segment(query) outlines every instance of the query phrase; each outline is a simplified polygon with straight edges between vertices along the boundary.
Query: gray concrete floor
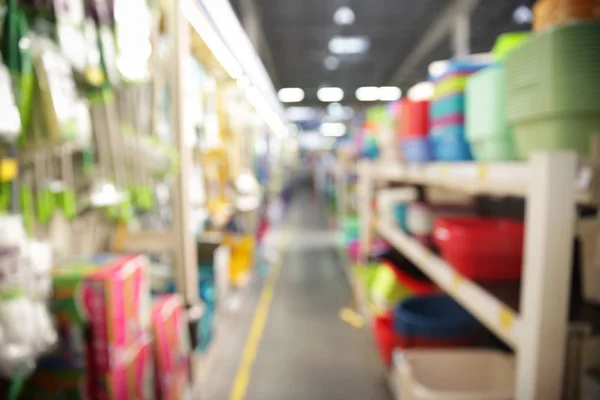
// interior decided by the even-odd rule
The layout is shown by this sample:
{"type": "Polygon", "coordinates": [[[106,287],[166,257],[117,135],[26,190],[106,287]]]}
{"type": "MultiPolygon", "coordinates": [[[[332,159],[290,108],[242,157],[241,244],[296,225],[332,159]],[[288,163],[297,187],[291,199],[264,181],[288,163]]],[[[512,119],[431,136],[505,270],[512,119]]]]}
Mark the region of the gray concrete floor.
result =
{"type": "MultiPolygon", "coordinates": [[[[362,400],[387,400],[392,398],[386,383],[384,372],[378,360],[375,347],[367,328],[357,329],[346,324],[339,317],[339,311],[351,303],[351,291],[335,251],[335,238],[328,230],[325,215],[318,202],[305,190],[296,194],[289,214],[291,234],[289,246],[285,252],[283,265],[276,287],[265,329],[251,373],[251,378],[246,397],[247,400],[362,400]]],[[[227,400],[229,395],[263,282],[258,279],[250,285],[234,327],[223,331],[218,344],[219,355],[204,392],[208,400],[227,400]]]]}

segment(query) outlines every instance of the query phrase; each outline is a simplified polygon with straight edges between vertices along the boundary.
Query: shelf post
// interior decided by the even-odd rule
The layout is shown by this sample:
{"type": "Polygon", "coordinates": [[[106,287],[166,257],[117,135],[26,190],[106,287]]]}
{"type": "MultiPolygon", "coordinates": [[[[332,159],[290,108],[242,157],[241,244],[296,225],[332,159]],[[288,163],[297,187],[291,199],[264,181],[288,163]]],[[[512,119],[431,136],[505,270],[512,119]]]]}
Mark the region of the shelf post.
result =
{"type": "Polygon", "coordinates": [[[199,302],[196,252],[194,239],[191,226],[190,209],[189,180],[192,162],[192,151],[186,139],[190,132],[191,126],[187,123],[191,120],[186,117],[185,90],[187,84],[185,77],[186,58],[190,51],[190,25],[183,15],[181,7],[181,0],[174,0],[168,7],[168,26],[172,40],[171,52],[173,62],[169,76],[169,83],[171,99],[171,132],[173,133],[179,158],[179,163],[173,188],[172,204],[174,213],[173,227],[174,231],[173,241],[174,245],[175,275],[178,290],[182,293],[188,304],[195,304],[199,302]]]}
{"type": "Polygon", "coordinates": [[[374,187],[371,164],[367,159],[359,162],[358,167],[359,185],[358,183],[359,199],[359,211],[358,209],[360,225],[360,253],[359,262],[365,266],[368,262],[368,258],[370,251],[370,245],[372,237],[372,224],[373,226],[372,210],[371,206],[374,187]]]}
{"type": "Polygon", "coordinates": [[[577,157],[573,152],[536,153],[530,160],[529,181],[527,197],[525,249],[521,294],[521,327],[518,338],[516,400],[558,400],[562,398],[566,343],[568,324],[568,308],[572,270],[571,266],[572,260],[575,217],[575,195],[574,191],[577,166],[577,157]]]}

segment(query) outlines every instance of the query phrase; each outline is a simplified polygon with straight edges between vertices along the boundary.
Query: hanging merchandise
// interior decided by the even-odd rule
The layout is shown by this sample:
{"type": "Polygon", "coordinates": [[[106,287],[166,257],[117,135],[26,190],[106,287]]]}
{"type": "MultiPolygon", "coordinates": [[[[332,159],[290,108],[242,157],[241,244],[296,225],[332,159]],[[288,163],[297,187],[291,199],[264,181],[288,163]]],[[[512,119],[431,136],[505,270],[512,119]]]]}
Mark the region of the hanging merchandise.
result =
{"type": "Polygon", "coordinates": [[[35,366],[35,361],[38,356],[49,349],[56,341],[56,333],[46,306],[52,291],[50,272],[52,260],[50,245],[44,243],[29,241],[26,237],[21,216],[0,216],[0,270],[2,277],[0,285],[0,375],[20,381],[30,374],[35,366]]]}

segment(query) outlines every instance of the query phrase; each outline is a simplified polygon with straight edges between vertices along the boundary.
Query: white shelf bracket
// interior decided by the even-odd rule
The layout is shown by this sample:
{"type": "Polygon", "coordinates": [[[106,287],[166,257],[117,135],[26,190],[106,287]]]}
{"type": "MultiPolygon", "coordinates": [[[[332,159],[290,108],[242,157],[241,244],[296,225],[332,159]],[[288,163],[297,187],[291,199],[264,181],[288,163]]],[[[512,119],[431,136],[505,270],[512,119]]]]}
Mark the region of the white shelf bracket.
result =
{"type": "Polygon", "coordinates": [[[575,194],[573,189],[577,170],[577,159],[575,154],[570,152],[535,154],[530,161],[530,175],[527,199],[524,265],[521,294],[521,327],[518,339],[516,400],[560,400],[562,396],[568,317],[575,218],[575,194]]]}

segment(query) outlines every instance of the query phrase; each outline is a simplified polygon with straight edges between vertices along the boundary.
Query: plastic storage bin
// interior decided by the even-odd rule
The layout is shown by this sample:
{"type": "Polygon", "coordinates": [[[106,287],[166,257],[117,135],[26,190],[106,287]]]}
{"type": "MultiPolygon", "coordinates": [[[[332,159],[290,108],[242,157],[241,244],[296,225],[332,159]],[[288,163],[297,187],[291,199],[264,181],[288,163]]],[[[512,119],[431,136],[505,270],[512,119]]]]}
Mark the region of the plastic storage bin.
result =
{"type": "Polygon", "coordinates": [[[515,143],[520,157],[528,157],[531,152],[537,150],[554,150],[563,149],[574,150],[584,155],[589,154],[591,136],[600,131],[600,85],[594,84],[600,81],[600,45],[600,22],[585,22],[572,24],[555,28],[536,35],[508,55],[506,59],[507,115],[509,121],[514,127],[515,143]]]}
{"type": "Polygon", "coordinates": [[[465,121],[464,113],[456,113],[454,114],[448,114],[442,117],[433,120],[431,126],[432,131],[435,132],[443,129],[449,126],[458,125],[463,125],[465,121]]]}
{"type": "Polygon", "coordinates": [[[401,139],[401,146],[402,152],[406,161],[414,163],[422,163],[432,161],[433,157],[430,143],[427,137],[406,137],[401,139]]]}
{"type": "Polygon", "coordinates": [[[512,130],[508,123],[505,104],[505,68],[503,64],[498,64],[484,69],[474,74],[468,79],[466,91],[466,136],[470,144],[472,154],[477,161],[508,161],[517,159],[513,141],[512,130]]]}
{"type": "Polygon", "coordinates": [[[405,99],[402,103],[402,110],[401,114],[399,132],[401,136],[419,136],[423,137],[428,135],[429,131],[429,101],[422,101],[414,102],[405,99]]]}
{"type": "Polygon", "coordinates": [[[449,204],[430,204],[419,202],[414,202],[409,205],[407,217],[407,222],[408,230],[412,235],[429,236],[432,234],[434,227],[435,219],[443,216],[462,215],[472,214],[473,212],[472,207],[449,204]]]}
{"type": "Polygon", "coordinates": [[[438,347],[465,346],[473,344],[478,338],[482,328],[474,318],[451,298],[445,295],[429,295],[407,299],[394,310],[394,331],[402,340],[402,348],[419,346],[438,347]]]}
{"type": "Polygon", "coordinates": [[[400,380],[400,399],[405,400],[513,400],[515,388],[515,366],[514,357],[494,350],[458,349],[431,350],[426,349],[413,349],[394,353],[394,363],[398,368],[400,380]]]}
{"type": "Polygon", "coordinates": [[[430,119],[435,120],[443,117],[447,115],[458,114],[465,112],[465,97],[463,93],[458,94],[454,94],[438,99],[430,105],[430,119]]]}
{"type": "Polygon", "coordinates": [[[472,157],[470,147],[465,137],[463,125],[454,125],[433,131],[430,137],[434,158],[440,161],[467,161],[472,160],[472,157]]]}
{"type": "Polygon", "coordinates": [[[464,276],[474,280],[489,281],[520,280],[522,265],[524,233],[524,226],[521,222],[500,218],[464,217],[437,218],[433,234],[434,239],[441,251],[441,255],[453,268],[464,276]]]}
{"type": "Polygon", "coordinates": [[[396,204],[394,207],[394,215],[396,224],[404,231],[407,232],[408,230],[407,220],[408,204],[401,203],[403,204],[396,204]]]}
{"type": "Polygon", "coordinates": [[[400,347],[400,342],[394,332],[392,318],[390,314],[379,316],[374,318],[372,327],[373,333],[379,352],[382,363],[385,367],[391,367],[392,357],[394,349],[400,347]]]}

